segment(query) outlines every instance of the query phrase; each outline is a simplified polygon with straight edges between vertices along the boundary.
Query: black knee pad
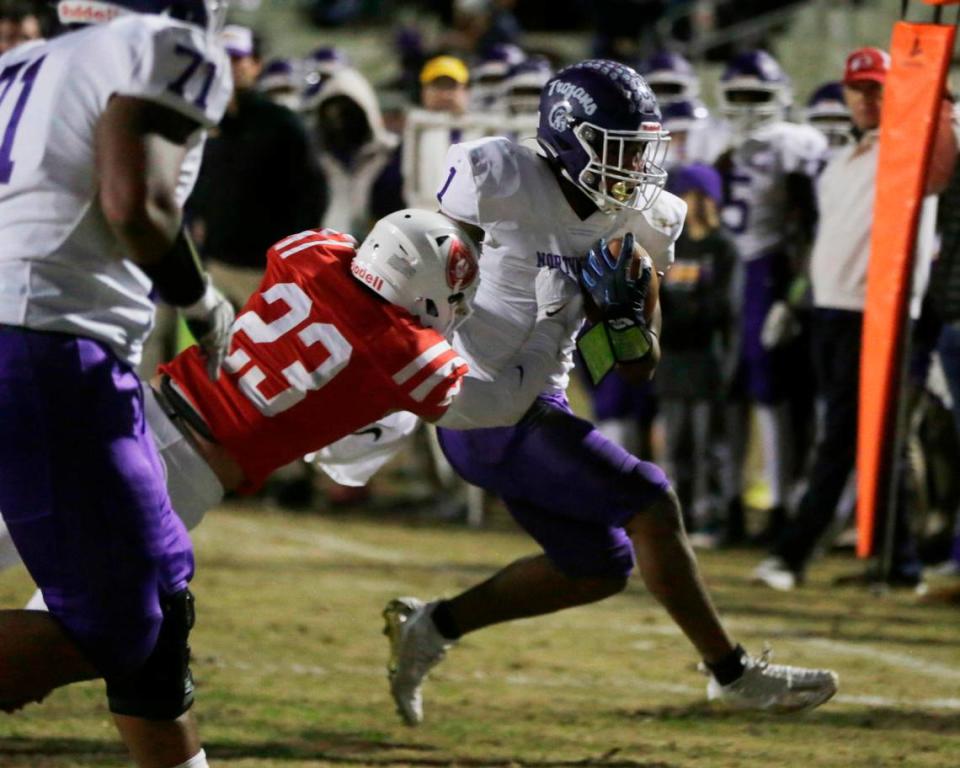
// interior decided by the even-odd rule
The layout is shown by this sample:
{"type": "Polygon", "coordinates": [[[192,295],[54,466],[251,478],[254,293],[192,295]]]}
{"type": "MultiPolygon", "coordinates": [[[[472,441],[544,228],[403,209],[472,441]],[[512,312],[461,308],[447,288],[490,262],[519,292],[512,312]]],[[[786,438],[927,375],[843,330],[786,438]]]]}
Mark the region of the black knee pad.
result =
{"type": "Polygon", "coordinates": [[[194,597],[187,588],[172,595],[161,597],[162,622],[154,650],[144,664],[135,672],[106,679],[109,708],[112,713],[154,720],[173,720],[188,710],[192,704],[194,687],[189,665],[190,649],[188,643],[189,633],[194,623],[194,597]]]}

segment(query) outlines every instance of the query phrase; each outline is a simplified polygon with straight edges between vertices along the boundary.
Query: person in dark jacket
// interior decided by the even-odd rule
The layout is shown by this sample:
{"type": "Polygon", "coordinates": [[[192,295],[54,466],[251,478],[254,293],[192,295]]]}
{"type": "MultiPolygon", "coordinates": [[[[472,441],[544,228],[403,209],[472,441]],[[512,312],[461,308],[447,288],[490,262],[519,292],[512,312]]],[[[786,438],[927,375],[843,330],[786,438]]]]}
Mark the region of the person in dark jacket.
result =
{"type": "Polygon", "coordinates": [[[236,306],[240,306],[261,281],[265,264],[264,255],[271,245],[290,233],[317,227],[322,209],[321,186],[306,131],[299,117],[287,108],[274,104],[254,88],[262,66],[258,42],[251,29],[229,24],[222,33],[233,71],[235,92],[223,121],[206,146],[199,179],[187,206],[194,230],[215,281],[236,306]]]}
{"type": "Polygon", "coordinates": [[[675,263],[665,276],[659,293],[663,313],[670,317],[671,324],[661,343],[665,352],[658,371],[656,386],[660,401],[660,413],[665,429],[665,469],[677,485],[684,508],[691,510],[691,526],[701,543],[707,543],[706,536],[720,533],[716,505],[710,497],[718,484],[713,429],[719,397],[722,391],[721,372],[730,321],[730,283],[737,257],[734,244],[721,230],[718,209],[722,201],[722,182],[718,172],[708,165],[692,164],[672,170],[669,187],[688,204],[687,224],[676,245],[675,263]]]}

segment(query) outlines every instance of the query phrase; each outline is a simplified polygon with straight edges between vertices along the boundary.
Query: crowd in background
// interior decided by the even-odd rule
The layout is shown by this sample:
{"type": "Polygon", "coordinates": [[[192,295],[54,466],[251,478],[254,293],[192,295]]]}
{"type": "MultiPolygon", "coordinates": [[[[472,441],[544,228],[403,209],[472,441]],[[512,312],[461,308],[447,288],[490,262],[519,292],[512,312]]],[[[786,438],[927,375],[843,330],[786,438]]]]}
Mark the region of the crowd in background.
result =
{"type": "MultiPolygon", "coordinates": [[[[792,94],[788,77],[767,53],[726,48],[712,53],[728,61],[724,82],[757,77],[769,97],[753,102],[722,86],[717,110],[705,104],[696,71],[683,56],[662,49],[664,30],[681,43],[692,36],[688,3],[675,0],[614,0],[572,3],[566,17],[511,0],[423,1],[422,7],[446,21],[445,34],[428,45],[415,27],[402,28],[395,37],[396,79],[374,85],[335,47],[320,47],[304,57],[265,56],[255,31],[231,24],[223,34],[234,72],[234,94],[223,122],[207,142],[199,181],[187,207],[192,231],[217,283],[238,307],[257,286],[269,245],[293,232],[320,225],[363,237],[376,219],[408,205],[432,207],[447,145],[496,133],[521,141],[536,135],[538,91],[563,62],[551,54],[523,49],[523,29],[546,24],[593,24],[593,55],[621,59],[648,76],[671,134],[669,190],[688,202],[687,226],[677,246],[675,265],[662,281],[663,362],[652,384],[640,388],[611,376],[595,387],[584,379],[599,427],[642,457],[663,462],[680,495],[695,542],[704,546],[755,544],[773,549],[758,574],[767,585],[786,590],[800,582],[817,545],[840,532],[853,507],[852,442],[855,435],[856,379],[837,377],[858,367],[860,306],[834,306],[811,290],[810,252],[818,253],[817,201],[855,197],[825,169],[840,153],[872,152],[871,132],[850,115],[851,64],[837,63],[837,79],[808,94],[792,94]],[[744,480],[750,434],[757,434],[768,492],[759,526],[747,516],[744,480]],[[739,187],[750,153],[774,152],[782,172],[772,186],[739,187]],[[764,127],[778,122],[806,126],[805,133],[789,128],[791,149],[764,146],[764,127]],[[772,212],[766,228],[779,234],[772,240],[746,218],[762,210],[772,212]],[[758,428],[752,432],[746,414],[753,410],[758,428]]],[[[960,429],[960,225],[953,200],[960,195],[960,173],[948,174],[936,224],[942,238],[930,291],[916,302],[910,386],[911,421],[897,505],[897,538],[904,556],[894,580],[912,587],[922,583],[920,560],[960,572],[960,539],[954,536],[960,492],[955,475],[960,429]]],[[[39,6],[4,3],[0,5],[0,52],[49,32],[49,21],[39,6]]],[[[391,10],[391,3],[314,0],[311,17],[321,26],[344,24],[391,10]]],[[[698,3],[718,27],[789,3],[718,2],[698,3]]],[[[288,470],[281,497],[291,503],[308,504],[314,484],[305,463],[288,470]]],[[[174,351],[177,331],[171,316],[160,320],[145,365],[151,368],[174,351]]],[[[366,499],[367,490],[333,489],[330,497],[348,502],[366,499]]],[[[820,249],[832,255],[838,248],[834,237],[820,249]]],[[[881,72],[885,61],[872,61],[870,71],[881,72]]]]}

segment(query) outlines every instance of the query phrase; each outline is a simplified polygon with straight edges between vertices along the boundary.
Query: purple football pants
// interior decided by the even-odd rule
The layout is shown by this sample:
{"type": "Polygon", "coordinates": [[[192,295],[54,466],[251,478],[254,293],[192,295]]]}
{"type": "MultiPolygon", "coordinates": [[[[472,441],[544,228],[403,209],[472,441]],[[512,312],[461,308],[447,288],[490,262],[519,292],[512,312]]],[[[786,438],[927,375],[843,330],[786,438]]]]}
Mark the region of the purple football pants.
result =
{"type": "Polygon", "coordinates": [[[145,423],[141,385],[137,375],[102,343],[87,339],[0,325],[0,511],[22,559],[41,590],[50,611],[104,677],[137,670],[153,650],[162,620],[159,597],[185,589],[193,573],[193,555],[188,533],[170,505],[162,465],[145,423]]]}
{"type": "Polygon", "coordinates": [[[784,295],[789,281],[787,258],[784,254],[772,252],[746,262],[741,312],[740,339],[741,353],[737,375],[737,386],[754,402],[771,405],[781,402],[787,397],[797,364],[809,364],[801,349],[800,353],[788,346],[770,350],[763,346],[761,339],[764,322],[774,302],[784,295]]]}
{"type": "Polygon", "coordinates": [[[440,444],[452,466],[465,480],[501,496],[515,520],[540,544],[548,558],[565,574],[572,577],[627,576],[635,564],[633,547],[622,526],[670,488],[662,469],[651,463],[643,462],[602,435],[591,423],[574,416],[563,394],[542,395],[521,422],[511,427],[460,431],[439,429],[440,444]]]}

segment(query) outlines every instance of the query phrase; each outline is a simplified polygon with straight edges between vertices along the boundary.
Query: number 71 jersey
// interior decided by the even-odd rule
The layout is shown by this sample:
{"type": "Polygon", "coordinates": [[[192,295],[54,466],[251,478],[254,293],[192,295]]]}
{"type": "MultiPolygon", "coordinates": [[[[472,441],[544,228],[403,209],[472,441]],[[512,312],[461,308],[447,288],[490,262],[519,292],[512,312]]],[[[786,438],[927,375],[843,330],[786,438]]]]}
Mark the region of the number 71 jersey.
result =
{"type": "Polygon", "coordinates": [[[268,251],[266,276],[236,318],[230,353],[216,382],[210,380],[197,347],[191,347],[160,368],[205,421],[214,437],[242,468],[246,479],[240,491],[254,492],[272,471],[366,426],[393,411],[409,411],[430,421],[441,417],[458,393],[468,366],[437,331],[423,326],[404,309],[389,303],[364,285],[380,278],[361,272],[351,274],[356,241],[351,237],[328,230],[310,231],[286,238],[268,251]]]}
{"type": "Polygon", "coordinates": [[[113,96],[127,96],[153,102],[197,123],[179,177],[176,196],[182,205],[191,191],[199,168],[204,128],[220,122],[231,92],[230,65],[219,41],[198,27],[159,15],[132,14],[107,23],[94,25],[53,39],[16,47],[0,59],[0,323],[94,338],[110,346],[121,359],[135,365],[153,320],[150,280],[126,257],[101,211],[95,149],[97,126],[113,96]]]}

